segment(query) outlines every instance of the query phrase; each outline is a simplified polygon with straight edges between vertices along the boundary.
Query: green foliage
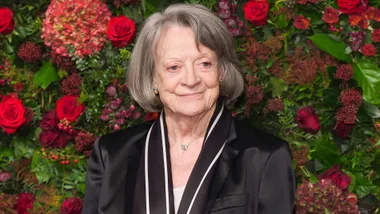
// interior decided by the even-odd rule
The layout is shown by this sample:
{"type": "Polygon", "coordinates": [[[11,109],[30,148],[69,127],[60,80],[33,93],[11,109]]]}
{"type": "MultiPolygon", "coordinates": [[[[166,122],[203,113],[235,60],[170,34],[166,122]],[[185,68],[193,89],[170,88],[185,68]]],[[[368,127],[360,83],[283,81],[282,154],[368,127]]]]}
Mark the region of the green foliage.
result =
{"type": "Polygon", "coordinates": [[[363,99],[370,103],[375,105],[379,105],[380,103],[380,69],[375,63],[363,61],[358,61],[358,62],[354,64],[354,77],[358,84],[363,90],[363,99]]]}
{"type": "Polygon", "coordinates": [[[339,41],[335,36],[327,34],[316,34],[310,37],[309,37],[317,47],[338,59],[342,60],[346,62],[351,62],[352,60],[350,56],[345,53],[345,50],[346,46],[344,42],[339,41]]]}
{"type": "Polygon", "coordinates": [[[33,80],[35,84],[44,89],[46,89],[51,83],[59,80],[59,77],[55,69],[55,68],[50,61],[46,61],[40,69],[35,75],[33,80]]]}

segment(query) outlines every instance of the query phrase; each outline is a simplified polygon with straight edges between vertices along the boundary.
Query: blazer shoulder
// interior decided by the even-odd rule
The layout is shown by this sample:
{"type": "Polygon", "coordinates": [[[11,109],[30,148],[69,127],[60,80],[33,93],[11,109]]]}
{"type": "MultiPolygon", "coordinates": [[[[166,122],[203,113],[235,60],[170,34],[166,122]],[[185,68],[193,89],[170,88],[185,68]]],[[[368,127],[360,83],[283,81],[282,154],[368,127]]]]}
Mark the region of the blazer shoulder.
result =
{"type": "Polygon", "coordinates": [[[119,130],[111,133],[106,134],[100,137],[99,136],[98,143],[100,148],[102,149],[106,149],[107,151],[112,150],[118,151],[116,150],[118,150],[126,144],[128,144],[139,141],[141,139],[146,135],[153,122],[148,122],[137,125],[124,129],[119,130]]]}
{"type": "Polygon", "coordinates": [[[288,142],[278,137],[263,130],[253,127],[251,127],[243,122],[238,120],[234,120],[236,132],[238,138],[240,142],[241,140],[241,145],[247,149],[250,148],[257,148],[264,151],[271,153],[274,151],[281,149],[290,150],[289,147],[288,142]]]}

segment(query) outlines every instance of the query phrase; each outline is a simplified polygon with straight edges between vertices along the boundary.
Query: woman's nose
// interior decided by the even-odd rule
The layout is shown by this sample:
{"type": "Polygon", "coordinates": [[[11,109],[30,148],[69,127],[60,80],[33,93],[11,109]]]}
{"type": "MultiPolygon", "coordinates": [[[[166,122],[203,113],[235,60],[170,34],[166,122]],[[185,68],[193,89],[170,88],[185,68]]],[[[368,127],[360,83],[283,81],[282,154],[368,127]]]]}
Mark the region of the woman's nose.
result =
{"type": "Polygon", "coordinates": [[[182,83],[188,87],[193,87],[197,85],[200,81],[200,77],[197,74],[197,72],[193,65],[188,65],[190,66],[186,66],[184,77],[182,83]]]}

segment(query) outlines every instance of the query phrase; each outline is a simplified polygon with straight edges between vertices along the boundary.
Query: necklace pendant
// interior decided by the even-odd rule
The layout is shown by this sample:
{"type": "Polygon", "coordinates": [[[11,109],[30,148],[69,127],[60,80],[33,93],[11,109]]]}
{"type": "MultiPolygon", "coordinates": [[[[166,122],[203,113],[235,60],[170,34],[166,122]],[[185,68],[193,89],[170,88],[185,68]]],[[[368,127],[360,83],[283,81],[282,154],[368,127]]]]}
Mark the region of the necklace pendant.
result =
{"type": "Polygon", "coordinates": [[[188,149],[188,145],[181,145],[181,149],[185,151],[188,149]]]}

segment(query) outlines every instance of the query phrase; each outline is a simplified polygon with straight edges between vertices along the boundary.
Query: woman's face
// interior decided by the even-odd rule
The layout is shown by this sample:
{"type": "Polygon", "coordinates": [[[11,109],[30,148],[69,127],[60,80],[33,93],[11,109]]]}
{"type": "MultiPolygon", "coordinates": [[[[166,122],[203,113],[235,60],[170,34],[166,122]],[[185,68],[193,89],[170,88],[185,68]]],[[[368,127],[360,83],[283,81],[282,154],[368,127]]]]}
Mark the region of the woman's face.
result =
{"type": "Polygon", "coordinates": [[[194,34],[191,28],[187,28],[178,26],[171,26],[165,33],[163,37],[159,42],[157,46],[155,61],[154,86],[158,89],[160,98],[166,111],[168,110],[176,114],[187,116],[195,116],[204,113],[214,107],[219,94],[219,75],[217,63],[217,57],[215,52],[200,44],[197,48],[194,34]]]}

